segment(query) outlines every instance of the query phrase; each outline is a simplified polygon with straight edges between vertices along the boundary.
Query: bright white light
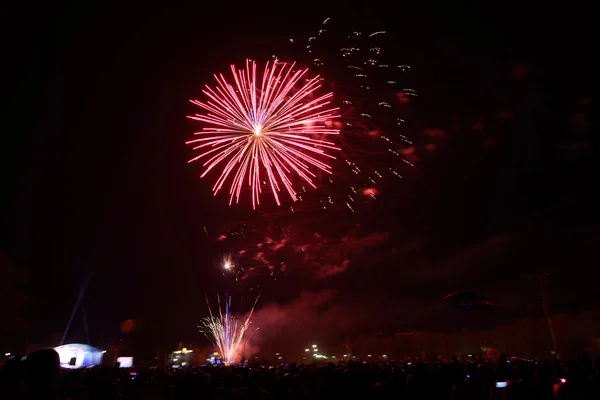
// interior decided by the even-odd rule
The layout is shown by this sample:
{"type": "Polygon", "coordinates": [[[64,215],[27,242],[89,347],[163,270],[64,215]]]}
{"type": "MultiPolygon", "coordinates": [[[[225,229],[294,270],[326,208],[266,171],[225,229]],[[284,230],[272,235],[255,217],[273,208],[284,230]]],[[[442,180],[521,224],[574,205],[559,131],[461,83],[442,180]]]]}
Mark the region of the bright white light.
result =
{"type": "Polygon", "coordinates": [[[305,352],[308,352],[309,351],[308,347],[306,350],[305,348],[305,352]]]}
{"type": "MultiPolygon", "coordinates": [[[[11,353],[5,353],[5,356],[8,357],[9,357],[11,353]]],[[[308,350],[307,349],[307,351],[308,351],[308,350]]]]}
{"type": "Polygon", "coordinates": [[[313,349],[314,352],[318,351],[318,349],[314,348],[316,349],[313,349]]]}
{"type": "Polygon", "coordinates": [[[118,357],[117,360],[120,366],[120,368],[129,368],[133,367],[133,357],[118,357]]]}
{"type": "Polygon", "coordinates": [[[315,348],[318,346],[315,344],[313,344],[312,347],[315,348]]]}
{"type": "Polygon", "coordinates": [[[231,270],[234,266],[233,260],[231,254],[228,254],[224,256],[223,261],[223,268],[226,270],[231,270]]]}
{"type": "Polygon", "coordinates": [[[371,357],[371,354],[369,354],[368,357],[371,357]]]}

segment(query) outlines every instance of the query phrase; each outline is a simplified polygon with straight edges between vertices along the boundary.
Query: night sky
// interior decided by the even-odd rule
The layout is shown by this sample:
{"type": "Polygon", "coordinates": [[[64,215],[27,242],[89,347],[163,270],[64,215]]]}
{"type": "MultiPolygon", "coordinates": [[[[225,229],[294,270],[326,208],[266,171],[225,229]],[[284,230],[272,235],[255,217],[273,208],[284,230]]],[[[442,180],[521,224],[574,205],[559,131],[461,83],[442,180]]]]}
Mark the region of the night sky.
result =
{"type": "MultiPolygon", "coordinates": [[[[466,324],[475,330],[505,323],[529,313],[541,314],[535,282],[523,276],[546,270],[552,312],[571,312],[600,306],[596,293],[599,253],[597,174],[597,138],[591,110],[596,100],[591,92],[594,53],[589,12],[541,9],[503,2],[484,10],[471,5],[407,4],[368,10],[303,5],[291,10],[282,5],[263,12],[256,7],[218,9],[198,3],[181,8],[98,3],[94,5],[9,9],[3,26],[4,80],[0,248],[26,278],[16,284],[31,300],[22,310],[29,343],[45,343],[55,332],[63,332],[83,281],[90,277],[84,300],[93,344],[104,345],[119,337],[119,323],[132,318],[148,349],[171,348],[179,341],[204,342],[196,330],[197,321],[207,314],[204,295],[231,292],[242,310],[261,291],[255,324],[262,326],[260,341],[280,341],[294,331],[325,342],[368,332],[414,330],[456,331],[466,324]],[[434,151],[420,158],[406,184],[385,187],[375,204],[355,215],[316,211],[290,217],[287,203],[279,208],[268,202],[253,212],[248,201],[229,207],[225,195],[212,198],[210,179],[199,179],[200,166],[186,164],[192,153],[184,144],[198,127],[184,117],[197,111],[189,102],[216,73],[248,57],[259,60],[287,56],[289,37],[310,37],[326,17],[342,18],[355,13],[390,32],[396,57],[411,65],[419,98],[411,112],[418,134],[434,128],[443,132],[434,151]],[[490,312],[450,311],[441,298],[454,291],[469,291],[492,299],[499,308],[490,312]],[[242,257],[247,269],[237,281],[220,269],[224,253],[243,251],[269,260],[265,263],[242,257]]],[[[81,317],[76,317],[68,337],[74,341],[86,341],[81,317]]]]}

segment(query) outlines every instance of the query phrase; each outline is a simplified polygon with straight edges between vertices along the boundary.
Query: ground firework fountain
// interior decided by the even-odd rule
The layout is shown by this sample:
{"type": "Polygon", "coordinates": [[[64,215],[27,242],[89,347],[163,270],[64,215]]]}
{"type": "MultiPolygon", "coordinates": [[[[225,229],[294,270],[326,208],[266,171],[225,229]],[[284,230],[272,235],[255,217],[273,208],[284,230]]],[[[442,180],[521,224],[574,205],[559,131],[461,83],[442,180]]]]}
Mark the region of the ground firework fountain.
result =
{"type": "Polygon", "coordinates": [[[222,357],[223,363],[228,365],[234,361],[238,354],[238,350],[244,337],[244,334],[250,325],[253,313],[258,297],[247,316],[243,319],[239,319],[231,314],[230,308],[231,306],[231,297],[225,295],[225,306],[224,313],[221,305],[220,296],[217,296],[218,312],[218,316],[214,316],[207,297],[207,303],[210,316],[202,320],[200,326],[201,330],[213,343],[219,351],[222,357]]]}

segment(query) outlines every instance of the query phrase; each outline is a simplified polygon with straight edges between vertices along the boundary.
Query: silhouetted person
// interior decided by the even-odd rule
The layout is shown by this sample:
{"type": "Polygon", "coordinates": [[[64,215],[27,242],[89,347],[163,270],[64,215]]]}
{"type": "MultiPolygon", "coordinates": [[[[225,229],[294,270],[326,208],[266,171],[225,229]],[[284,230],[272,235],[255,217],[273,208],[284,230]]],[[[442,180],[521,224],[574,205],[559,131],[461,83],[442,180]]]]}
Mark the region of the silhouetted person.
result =
{"type": "Polygon", "coordinates": [[[567,382],[559,386],[556,392],[556,399],[561,400],[583,400],[592,399],[591,394],[589,381],[585,375],[579,362],[571,361],[567,361],[566,378],[567,382]]]}
{"type": "Polygon", "coordinates": [[[299,375],[293,375],[291,379],[290,386],[289,390],[286,396],[286,399],[291,400],[303,400],[308,398],[308,395],[301,378],[299,375]]]}
{"type": "Polygon", "coordinates": [[[253,370],[249,375],[248,382],[248,386],[240,389],[233,398],[236,399],[269,399],[271,398],[269,394],[266,390],[262,389],[260,383],[261,374],[259,370],[253,370]]]}
{"type": "Polygon", "coordinates": [[[0,397],[8,399],[18,399],[21,397],[22,389],[22,370],[21,361],[22,355],[17,353],[5,363],[0,371],[0,397]]]}
{"type": "Polygon", "coordinates": [[[223,378],[223,386],[216,388],[215,393],[215,397],[220,400],[232,400],[237,392],[234,388],[235,382],[235,376],[231,373],[226,373],[223,378]]]}
{"type": "Polygon", "coordinates": [[[591,389],[595,397],[596,398],[600,398],[600,357],[599,357],[594,360],[593,367],[593,372],[590,377],[589,379],[590,381],[591,389]]]}
{"type": "Polygon", "coordinates": [[[28,397],[35,400],[58,399],[58,386],[60,367],[60,359],[58,353],[52,349],[44,349],[35,352],[28,356],[25,362],[25,380],[27,389],[28,397]]]}

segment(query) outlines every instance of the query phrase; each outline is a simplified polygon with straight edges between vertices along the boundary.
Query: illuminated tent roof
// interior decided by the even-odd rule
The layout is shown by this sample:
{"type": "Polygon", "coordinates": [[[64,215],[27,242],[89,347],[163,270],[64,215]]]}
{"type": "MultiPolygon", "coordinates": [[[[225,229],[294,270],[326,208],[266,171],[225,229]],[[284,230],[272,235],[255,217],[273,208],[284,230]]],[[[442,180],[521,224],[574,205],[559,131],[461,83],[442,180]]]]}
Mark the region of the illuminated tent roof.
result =
{"type": "Polygon", "coordinates": [[[73,343],[59,346],[54,349],[59,354],[61,367],[66,368],[84,368],[101,364],[103,352],[95,347],[83,344],[73,343]]]}

